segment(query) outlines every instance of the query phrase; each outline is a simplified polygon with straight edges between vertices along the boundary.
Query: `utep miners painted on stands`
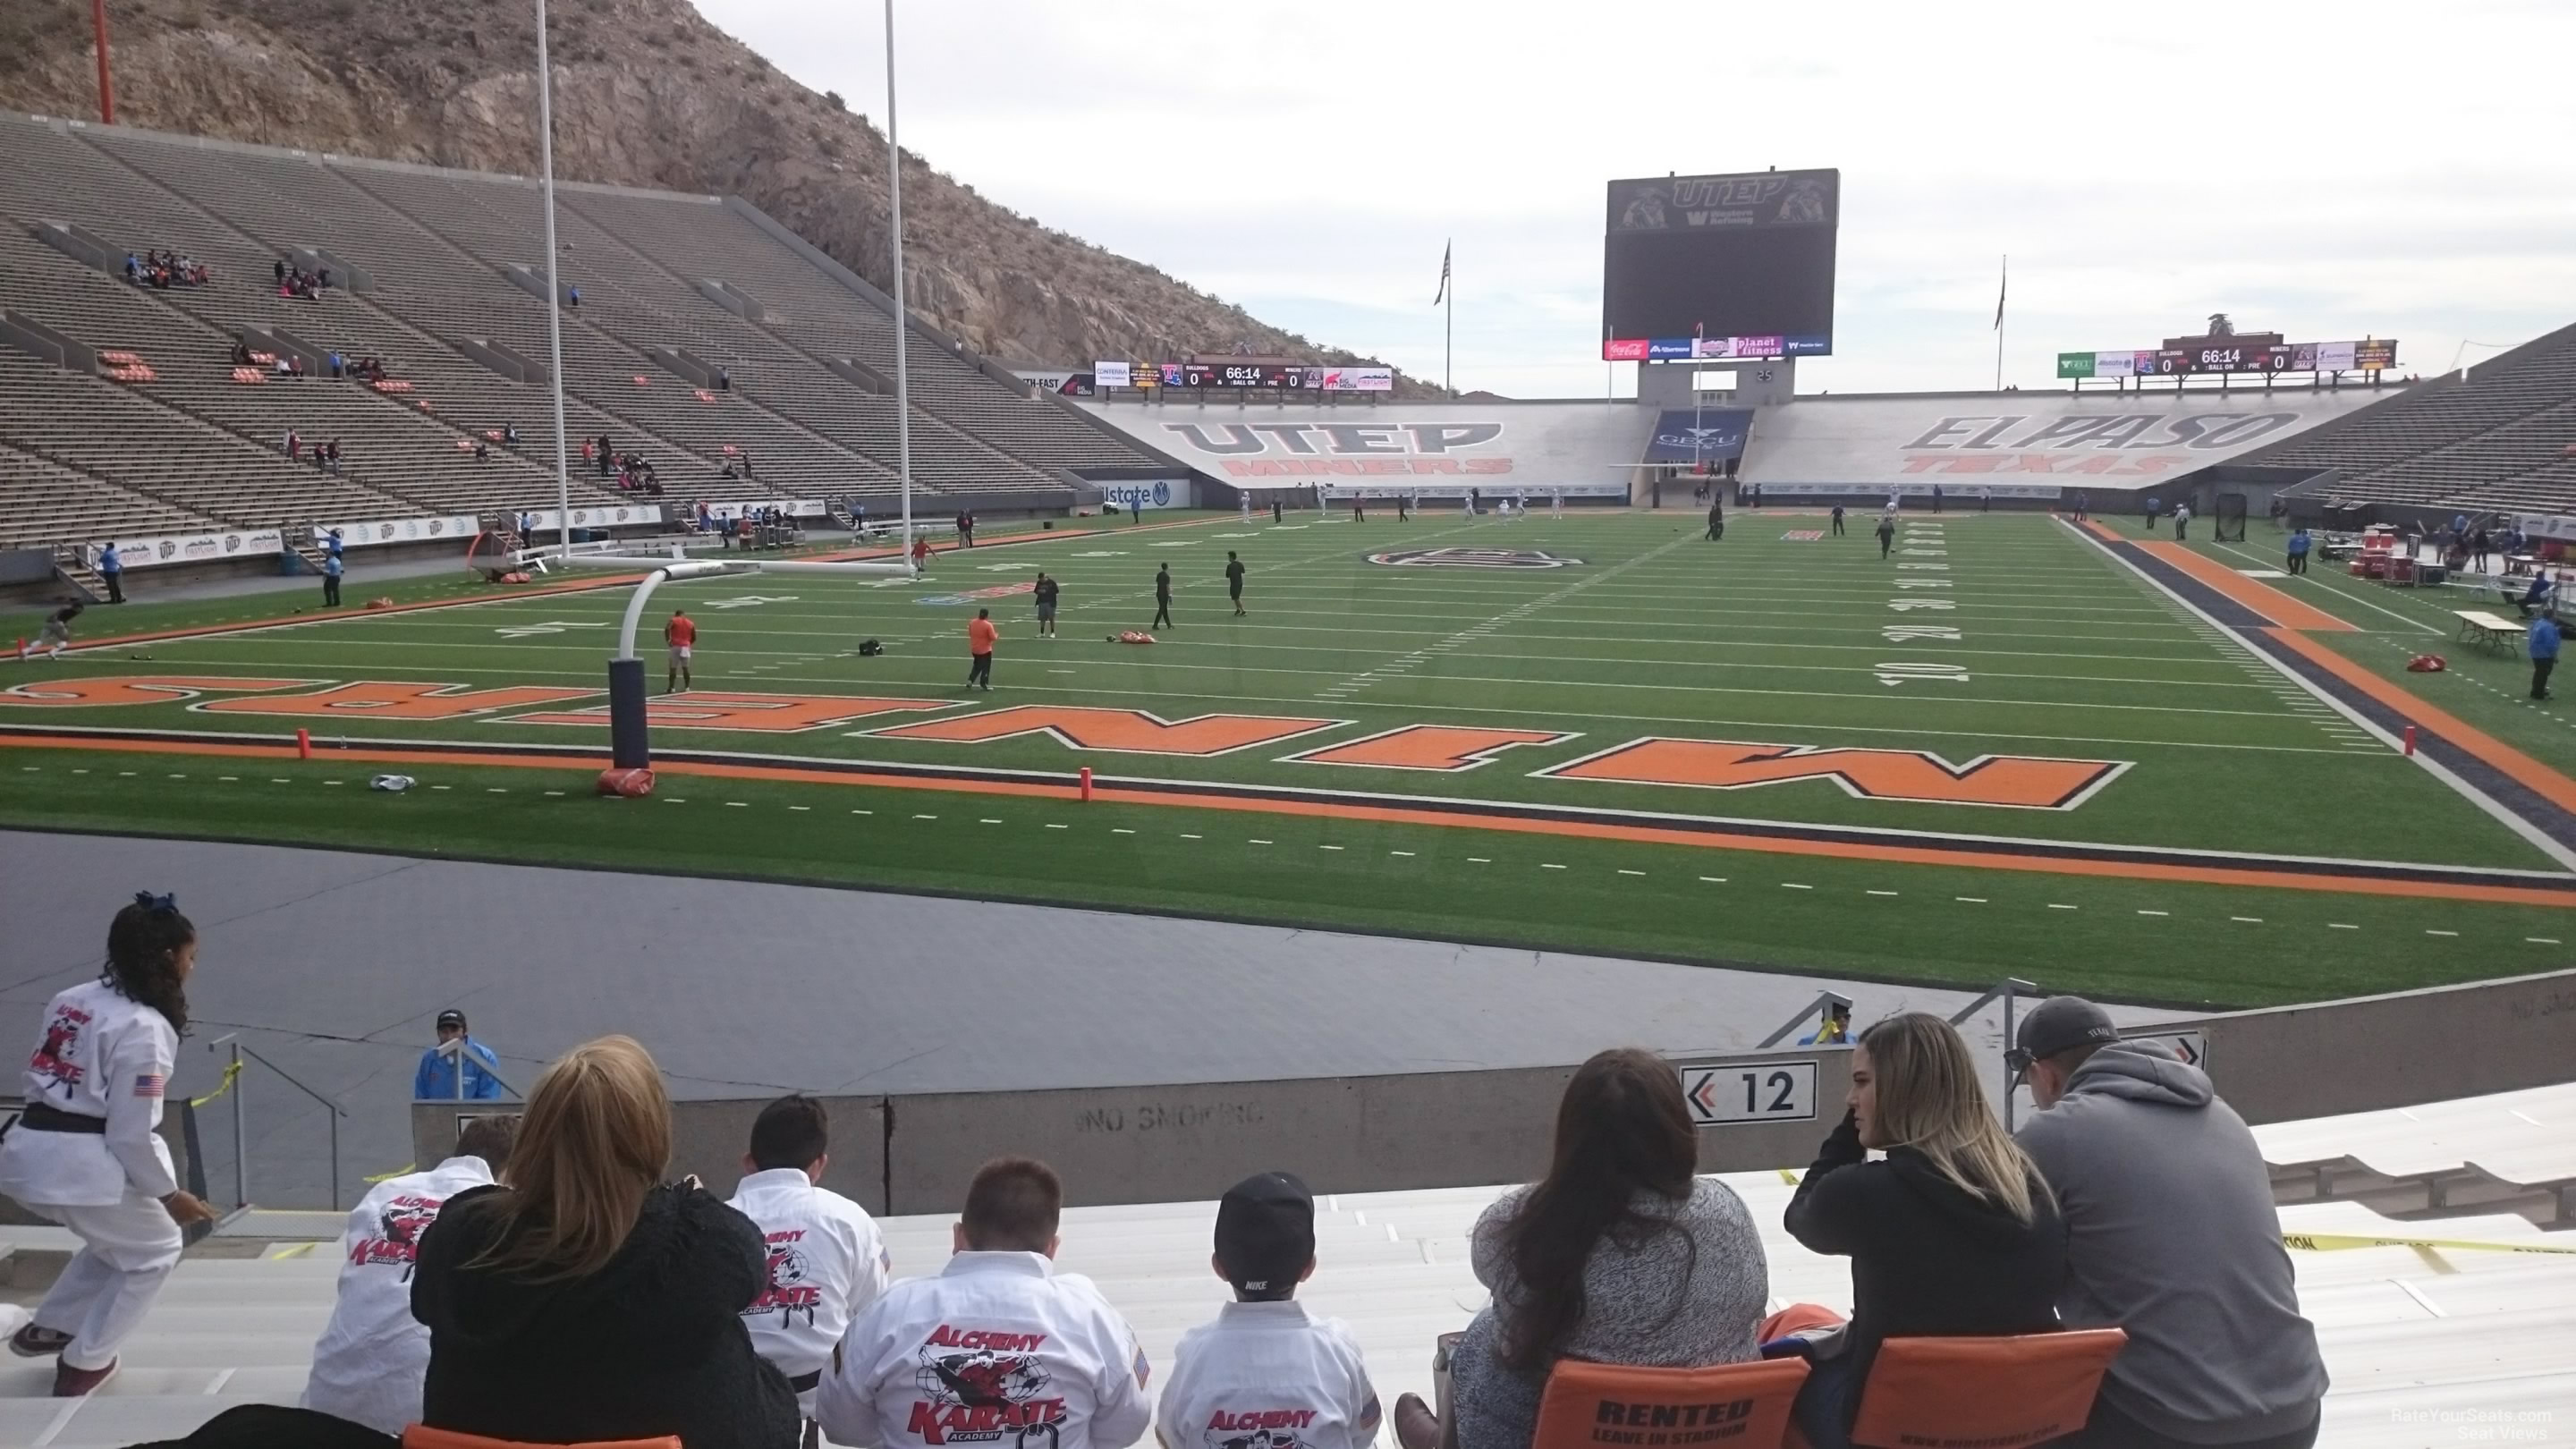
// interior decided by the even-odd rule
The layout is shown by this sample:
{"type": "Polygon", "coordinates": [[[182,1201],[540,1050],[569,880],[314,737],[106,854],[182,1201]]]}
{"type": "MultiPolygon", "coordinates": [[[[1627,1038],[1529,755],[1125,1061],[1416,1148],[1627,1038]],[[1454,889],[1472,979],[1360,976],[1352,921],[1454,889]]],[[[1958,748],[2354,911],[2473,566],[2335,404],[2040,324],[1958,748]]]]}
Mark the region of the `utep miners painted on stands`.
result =
{"type": "Polygon", "coordinates": [[[907,1430],[929,1444],[993,1442],[1008,1433],[1023,1443],[1031,1431],[1062,1422],[1068,1414],[1063,1396],[1046,1397],[1052,1379],[1036,1355],[1047,1334],[959,1329],[942,1322],[919,1347],[915,1384],[921,1396],[910,1408],[907,1430]]]}

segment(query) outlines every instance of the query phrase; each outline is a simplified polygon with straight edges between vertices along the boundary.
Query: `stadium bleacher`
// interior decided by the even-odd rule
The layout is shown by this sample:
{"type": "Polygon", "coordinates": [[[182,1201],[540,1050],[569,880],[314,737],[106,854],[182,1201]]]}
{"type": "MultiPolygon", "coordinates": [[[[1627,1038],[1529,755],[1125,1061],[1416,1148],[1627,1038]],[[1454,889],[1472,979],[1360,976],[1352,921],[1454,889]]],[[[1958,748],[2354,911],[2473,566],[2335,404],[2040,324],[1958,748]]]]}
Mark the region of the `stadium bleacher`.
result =
{"type": "MultiPolygon", "coordinates": [[[[202,523],[256,526],[551,507],[553,443],[549,389],[494,369],[471,348],[491,343],[541,365],[547,355],[539,192],[525,179],[350,160],[10,115],[0,171],[0,308],[127,361],[95,377],[0,349],[0,542],[33,547],[202,523]],[[205,287],[142,288],[41,240],[48,223],[82,229],[118,254],[167,248],[208,265],[205,287]],[[315,354],[383,358],[388,386],[237,368],[232,349],[246,332],[315,354]],[[338,259],[358,270],[316,300],[278,296],[272,268],[286,257],[338,259]],[[287,429],[345,451],[338,477],[286,459],[281,443],[287,429]],[[506,427],[519,443],[475,447],[506,427]]],[[[581,442],[602,435],[653,465],[666,503],[885,495],[897,487],[894,401],[830,361],[891,374],[894,319],[881,297],[821,265],[716,198],[569,186],[558,191],[561,271],[581,303],[563,314],[566,413],[576,505],[633,500],[579,458],[581,442]],[[746,319],[703,294],[708,280],[760,301],[760,320],[746,319]]],[[[914,482],[924,490],[1074,496],[1070,467],[1138,465],[1144,455],[972,362],[916,321],[911,361],[914,482]]]]}
{"type": "Polygon", "coordinates": [[[2576,508],[2576,461],[2566,450],[2576,443],[2576,325],[2541,336],[2469,370],[2413,386],[2384,403],[2233,460],[2246,465],[2334,470],[2332,476],[2300,484],[2294,494],[2330,500],[2480,511],[2569,511],[2576,508]]]}
{"type": "MultiPolygon", "coordinates": [[[[2390,1243],[2297,1254],[2303,1311],[2316,1323],[2333,1382],[2320,1444],[2388,1449],[2454,1442],[2441,1413],[2540,1414],[2576,1403],[2576,1364],[2563,1351],[2576,1329],[2576,1255],[2390,1243]]],[[[96,1399],[64,1403],[39,1397],[51,1386],[49,1365],[0,1362],[0,1442],[42,1449],[97,1449],[182,1433],[235,1403],[293,1403],[332,1303],[338,1214],[263,1214],[239,1225],[245,1238],[275,1241],[262,1258],[193,1256],[181,1266],[126,1354],[126,1368],[96,1399]]],[[[1469,1268],[1468,1233],[1499,1187],[1327,1196],[1318,1202],[1318,1271],[1299,1295],[1318,1312],[1347,1319],[1357,1335],[1383,1402],[1406,1391],[1429,1395],[1432,1339],[1462,1326],[1486,1297],[1469,1268]]],[[[2566,1167],[2576,1085],[2257,1129],[2278,1174],[2305,1152],[2358,1156],[2387,1169],[2454,1170],[2515,1147],[2513,1123],[2536,1155],[2511,1160],[2514,1170],[2548,1175],[2566,1167]]],[[[1227,1292],[1206,1266],[1214,1202],[1067,1209],[1060,1263],[1092,1277],[1135,1327],[1149,1360],[1166,1370],[1181,1332],[1212,1317],[1227,1292]]],[[[2433,1232],[2352,1200],[2284,1205],[2286,1233],[2571,1249],[2576,1242],[2509,1213],[2452,1217],[2433,1232]]],[[[1787,1172],[1726,1174],[1761,1228],[1774,1306],[1805,1300],[1849,1310],[1849,1263],[1807,1252],[1780,1228],[1794,1180],[1787,1172]]],[[[935,1273],[950,1252],[949,1215],[885,1218],[881,1223],[897,1275],[935,1273]]],[[[0,1228],[0,1249],[36,1260],[69,1252],[71,1236],[53,1228],[0,1228]]]]}

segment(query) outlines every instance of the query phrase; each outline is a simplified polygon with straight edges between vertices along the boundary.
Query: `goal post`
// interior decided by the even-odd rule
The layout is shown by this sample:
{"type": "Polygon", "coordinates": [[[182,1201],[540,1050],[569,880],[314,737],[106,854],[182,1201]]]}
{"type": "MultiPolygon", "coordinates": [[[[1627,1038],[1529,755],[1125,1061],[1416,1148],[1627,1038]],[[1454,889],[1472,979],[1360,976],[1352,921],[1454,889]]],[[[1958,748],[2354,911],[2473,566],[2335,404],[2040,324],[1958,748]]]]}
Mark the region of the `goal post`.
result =
{"type": "Polygon", "coordinates": [[[918,578],[918,572],[908,561],[844,562],[635,556],[608,554],[572,554],[554,560],[561,567],[646,571],[630,595],[608,672],[612,764],[599,778],[600,793],[630,796],[649,794],[652,785],[647,672],[635,645],[645,608],[662,584],[771,573],[880,578],[918,578]]]}

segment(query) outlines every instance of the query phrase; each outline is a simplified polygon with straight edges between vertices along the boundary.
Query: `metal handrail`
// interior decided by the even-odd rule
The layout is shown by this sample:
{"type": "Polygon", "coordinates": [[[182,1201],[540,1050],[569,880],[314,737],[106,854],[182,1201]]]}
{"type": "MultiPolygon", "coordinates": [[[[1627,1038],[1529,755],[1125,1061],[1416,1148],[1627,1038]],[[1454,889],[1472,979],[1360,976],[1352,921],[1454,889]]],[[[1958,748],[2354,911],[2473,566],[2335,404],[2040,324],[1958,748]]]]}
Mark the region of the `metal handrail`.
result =
{"type": "MultiPolygon", "coordinates": [[[[1999,999],[2003,1002],[2004,1020],[2003,1036],[2007,1057],[2015,1039],[2015,1008],[2017,1000],[2022,996],[2039,997],[2045,995],[2035,983],[2021,978],[2006,978],[1947,1019],[1955,1026],[1969,1019],[1991,1002],[1999,999]]],[[[2015,1082],[2013,1070],[2006,1064],[2003,1073],[2000,1095],[2005,1126],[2008,1132],[2015,1126],[2017,1107],[2014,1097],[2015,1082]]]]}
{"type": "MultiPolygon", "coordinates": [[[[453,1074],[454,1094],[452,1098],[427,1100],[452,1100],[459,1103],[469,1100],[464,1093],[465,1073],[464,1049],[469,1038],[461,1036],[452,1042],[440,1042],[431,1049],[433,1054],[448,1058],[456,1069],[453,1074]]],[[[476,1058],[472,1064],[514,1097],[524,1097],[523,1093],[497,1071],[476,1058]]]]}
{"type": "Polygon", "coordinates": [[[341,1205],[339,1120],[347,1114],[346,1109],[243,1043],[234,1032],[207,1044],[210,1050],[229,1044],[233,1055],[225,1078],[233,1093],[233,1130],[235,1154],[236,1209],[248,1208],[245,1095],[239,1081],[244,1057],[262,1065],[326,1108],[329,1133],[331,1208],[336,1211],[341,1205]]]}
{"type": "Polygon", "coordinates": [[[1777,1045],[1813,1017],[1830,1011],[1832,1007],[1838,1006],[1848,1011],[1853,1004],[1850,997],[1827,989],[1819,993],[1816,998],[1801,1009],[1776,1030],[1757,1044],[1757,1049],[1768,1049],[1777,1045]]]}

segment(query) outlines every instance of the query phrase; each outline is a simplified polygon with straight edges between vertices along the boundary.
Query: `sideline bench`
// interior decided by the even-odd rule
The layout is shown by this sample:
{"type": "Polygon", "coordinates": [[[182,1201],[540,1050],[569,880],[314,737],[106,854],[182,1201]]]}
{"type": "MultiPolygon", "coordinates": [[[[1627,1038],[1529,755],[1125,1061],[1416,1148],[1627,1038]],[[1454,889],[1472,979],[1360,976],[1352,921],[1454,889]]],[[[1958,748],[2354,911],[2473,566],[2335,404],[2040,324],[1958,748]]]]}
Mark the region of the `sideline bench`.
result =
{"type": "Polygon", "coordinates": [[[2500,648],[2510,653],[2518,651],[2520,640],[2527,627],[2524,623],[2484,610],[2454,610],[2454,615],[2460,622],[2460,642],[2500,648]]]}

